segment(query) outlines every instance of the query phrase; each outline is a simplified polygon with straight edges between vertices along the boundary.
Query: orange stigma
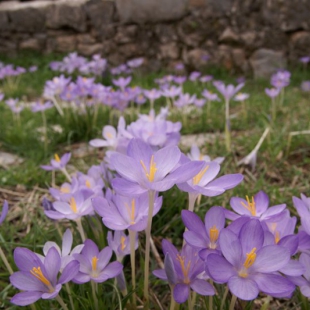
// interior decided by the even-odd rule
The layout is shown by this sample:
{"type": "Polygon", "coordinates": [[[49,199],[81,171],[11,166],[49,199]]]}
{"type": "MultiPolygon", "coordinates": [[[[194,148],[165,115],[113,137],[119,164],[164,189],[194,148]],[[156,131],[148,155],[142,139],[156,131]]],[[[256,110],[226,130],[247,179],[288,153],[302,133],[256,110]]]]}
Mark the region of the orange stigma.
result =
{"type": "Polygon", "coordinates": [[[142,166],[146,176],[149,181],[152,182],[154,181],[156,170],[157,172],[156,163],[154,161],[154,155],[152,155],[150,163],[150,170],[148,171],[145,165],[141,159],[140,162],[142,166]]]}
{"type": "Polygon", "coordinates": [[[198,173],[193,179],[193,184],[196,185],[200,182],[202,178],[208,169],[209,167],[209,165],[208,165],[198,173]]]}
{"type": "Polygon", "coordinates": [[[246,196],[247,204],[246,204],[243,202],[241,202],[242,206],[248,210],[249,210],[252,216],[256,216],[256,208],[255,204],[254,197],[252,197],[252,201],[251,202],[248,196],[246,196]]]}

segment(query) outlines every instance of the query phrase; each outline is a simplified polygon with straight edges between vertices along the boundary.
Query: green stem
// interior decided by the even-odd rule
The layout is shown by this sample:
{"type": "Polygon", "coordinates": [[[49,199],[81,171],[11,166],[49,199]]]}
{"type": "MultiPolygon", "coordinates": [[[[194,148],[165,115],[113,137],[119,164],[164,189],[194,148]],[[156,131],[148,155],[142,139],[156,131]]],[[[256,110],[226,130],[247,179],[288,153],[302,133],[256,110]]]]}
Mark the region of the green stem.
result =
{"type": "MultiPolygon", "coordinates": [[[[213,310],[213,296],[211,296],[213,295],[209,296],[209,310],[213,310]]],[[[213,287],[213,282],[214,281],[210,280],[210,283],[213,287]]]]}
{"type": "Polygon", "coordinates": [[[230,302],[229,310],[234,310],[235,309],[235,305],[237,298],[235,295],[232,295],[231,304],[230,302]]]}
{"type": "Polygon", "coordinates": [[[135,293],[136,287],[136,283],[135,264],[135,249],[136,233],[135,231],[129,230],[130,246],[130,251],[131,269],[132,282],[133,292],[133,304],[135,308],[136,306],[136,291],[135,293]]]}
{"type": "Polygon", "coordinates": [[[220,310],[223,310],[224,305],[228,294],[229,290],[228,286],[226,286],[224,294],[222,299],[221,302],[220,310]]]}
{"type": "Polygon", "coordinates": [[[31,304],[30,306],[32,310],[36,310],[36,308],[35,304],[31,304]]]}
{"type": "Polygon", "coordinates": [[[171,287],[171,295],[170,306],[170,310],[174,310],[176,305],[176,303],[173,296],[173,288],[171,285],[170,289],[171,287]]]}
{"type": "Polygon", "coordinates": [[[55,97],[54,96],[50,98],[55,106],[57,110],[62,117],[64,116],[64,113],[62,109],[58,103],[55,97]]]}
{"type": "Polygon", "coordinates": [[[146,301],[146,305],[148,306],[149,299],[149,295],[148,291],[149,287],[149,273],[150,253],[150,242],[151,232],[153,213],[155,195],[155,191],[151,190],[150,189],[148,193],[149,199],[148,222],[147,227],[145,231],[146,237],[145,260],[144,277],[144,297],[146,301]]]}
{"type": "Polygon", "coordinates": [[[197,197],[197,194],[195,193],[189,193],[189,203],[188,210],[192,212],[194,211],[194,208],[197,197]]]}
{"type": "Polygon", "coordinates": [[[44,146],[45,156],[47,153],[47,144],[48,146],[47,139],[47,125],[45,113],[42,109],[42,118],[43,122],[44,138],[44,146]]]}
{"type": "Polygon", "coordinates": [[[3,251],[0,245],[0,256],[2,259],[7,269],[12,276],[13,272],[13,271],[3,251]]]}
{"type": "Polygon", "coordinates": [[[79,219],[76,219],[77,227],[80,234],[83,242],[84,242],[86,238],[85,235],[81,220],[81,218],[77,218],[79,219]]]}
{"type": "Polygon", "coordinates": [[[61,169],[61,172],[66,176],[67,180],[71,183],[72,181],[71,177],[67,171],[66,168],[62,168],[64,169],[61,169]]]}
{"type": "Polygon", "coordinates": [[[231,151],[231,144],[230,127],[230,121],[229,104],[229,100],[226,100],[225,103],[225,141],[227,153],[231,151]]]}
{"type": "Polygon", "coordinates": [[[91,281],[92,292],[93,298],[95,305],[95,310],[99,310],[98,299],[97,297],[98,287],[97,283],[93,281],[91,281]]]}
{"type": "Polygon", "coordinates": [[[69,310],[67,306],[59,295],[57,295],[56,299],[59,303],[63,309],[64,310],[69,310]]]}
{"type": "Polygon", "coordinates": [[[71,306],[71,310],[75,310],[74,304],[73,301],[71,292],[70,287],[68,283],[69,282],[65,283],[65,285],[69,298],[71,306]]]}
{"type": "Polygon", "coordinates": [[[188,299],[188,310],[193,310],[192,300],[191,296],[191,292],[189,292],[188,299]]]}

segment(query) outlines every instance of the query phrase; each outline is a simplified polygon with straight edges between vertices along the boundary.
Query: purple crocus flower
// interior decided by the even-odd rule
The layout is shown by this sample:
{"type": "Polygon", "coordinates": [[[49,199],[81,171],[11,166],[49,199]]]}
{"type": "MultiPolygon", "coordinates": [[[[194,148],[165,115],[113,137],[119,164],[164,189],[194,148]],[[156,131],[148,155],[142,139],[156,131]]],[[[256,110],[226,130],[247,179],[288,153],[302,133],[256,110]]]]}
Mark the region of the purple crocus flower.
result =
{"type": "Polygon", "coordinates": [[[203,89],[202,96],[203,96],[209,101],[220,101],[220,100],[217,94],[216,93],[212,93],[212,92],[206,89],[204,91],[203,89]]]}
{"type": "Polygon", "coordinates": [[[29,72],[33,72],[37,71],[38,67],[34,65],[34,66],[29,67],[28,70],[29,72]]]}
{"type": "Polygon", "coordinates": [[[56,298],[61,289],[62,285],[72,280],[77,275],[79,268],[79,263],[75,260],[70,262],[63,270],[61,275],[57,280],[57,277],[61,267],[61,259],[59,253],[54,247],[50,248],[43,262],[40,259],[35,253],[25,248],[17,247],[14,252],[14,259],[16,264],[20,271],[16,272],[10,276],[10,283],[14,286],[24,292],[19,293],[12,297],[11,302],[16,305],[21,306],[29,305],[35,302],[41,298],[44,299],[51,299],[56,298]]]}
{"type": "Polygon", "coordinates": [[[244,300],[251,300],[256,298],[260,291],[274,297],[290,297],[294,291],[295,287],[293,283],[276,272],[286,265],[290,259],[290,255],[289,250],[283,247],[275,245],[270,245],[264,246],[264,231],[262,225],[258,220],[252,219],[245,223],[237,235],[228,229],[223,229],[219,237],[219,243],[223,256],[215,254],[210,254],[207,259],[206,264],[207,272],[216,283],[228,283],[229,290],[237,297],[244,300]]]}
{"type": "Polygon", "coordinates": [[[198,98],[196,98],[193,103],[196,107],[201,108],[205,105],[206,101],[206,99],[198,98]]]}
{"type": "Polygon", "coordinates": [[[154,270],[153,274],[157,277],[163,280],[168,281],[172,288],[174,300],[178,303],[183,303],[188,299],[191,289],[201,295],[206,296],[214,295],[214,287],[205,280],[198,277],[204,273],[204,264],[197,254],[196,250],[186,244],[185,245],[180,252],[168,241],[164,239],[162,242],[163,251],[165,256],[164,269],[154,270]]]}
{"type": "Polygon", "coordinates": [[[127,156],[119,153],[114,153],[110,160],[112,165],[122,178],[117,178],[111,181],[113,188],[118,192],[124,195],[139,195],[149,190],[158,191],[165,191],[171,188],[177,181],[184,182],[193,177],[202,167],[204,163],[198,162],[190,162],[178,167],[179,162],[181,155],[179,148],[175,146],[168,146],[155,152],[151,148],[148,144],[139,139],[132,139],[129,144],[127,150],[127,156]]]}
{"type": "MultiPolygon", "coordinates": [[[[102,218],[104,225],[113,230],[123,230],[128,229],[134,231],[141,231],[146,229],[147,225],[149,207],[149,203],[148,194],[146,193],[138,197],[128,197],[122,196],[117,194],[112,196],[112,199],[108,200],[102,197],[97,197],[92,199],[92,203],[95,210],[102,218]]],[[[161,207],[162,203],[162,197],[156,197],[154,203],[153,216],[157,214],[161,207]]]]}
{"type": "Polygon", "coordinates": [[[43,103],[42,101],[38,101],[33,104],[32,104],[31,108],[32,112],[36,113],[37,112],[41,112],[51,108],[54,106],[52,102],[48,101],[47,101],[43,103]]]}
{"type": "Polygon", "coordinates": [[[180,85],[184,84],[187,79],[187,77],[185,76],[174,76],[173,82],[180,85]]]}
{"type": "MultiPolygon", "coordinates": [[[[85,244],[81,244],[76,246],[72,249],[73,237],[71,232],[68,228],[63,235],[62,240],[62,246],[61,250],[60,247],[54,242],[50,241],[46,242],[43,248],[43,252],[46,257],[48,253],[51,248],[55,248],[59,254],[61,259],[61,263],[60,272],[62,272],[67,265],[72,261],[75,260],[73,256],[73,254],[79,254],[83,248],[85,244]]],[[[41,255],[37,254],[41,259],[43,262],[45,258],[45,257],[41,255]]]]}
{"type": "Polygon", "coordinates": [[[183,107],[194,103],[196,99],[196,95],[192,95],[192,96],[188,93],[182,94],[184,93],[181,93],[178,99],[174,101],[174,106],[179,107],[177,108],[181,108],[183,107]]]}
{"type": "Polygon", "coordinates": [[[201,75],[201,73],[197,71],[194,71],[190,73],[189,78],[190,81],[196,81],[201,75]]]}
{"type": "Polygon", "coordinates": [[[84,247],[80,254],[74,254],[74,258],[80,262],[80,266],[78,274],[74,277],[73,282],[80,284],[88,282],[91,280],[98,283],[101,283],[111,278],[115,277],[121,273],[123,269],[123,265],[116,261],[109,263],[112,256],[112,250],[110,247],[106,247],[99,252],[97,245],[91,240],[87,239],[84,243],[84,247]]]}
{"type": "Polygon", "coordinates": [[[41,168],[48,171],[56,170],[60,170],[64,169],[67,164],[69,161],[71,157],[71,153],[65,153],[60,159],[57,153],[54,155],[54,159],[51,160],[51,165],[42,165],[41,168]]]}
{"type": "Polygon", "coordinates": [[[249,94],[243,93],[238,93],[234,98],[235,101],[243,101],[249,98],[249,94]]]}
{"type": "Polygon", "coordinates": [[[200,82],[205,83],[210,82],[213,78],[213,76],[211,75],[206,75],[199,78],[200,82]]]}
{"type": "Polygon", "coordinates": [[[310,92],[310,81],[303,81],[301,84],[301,90],[305,92],[310,92]]]}
{"type": "Polygon", "coordinates": [[[3,223],[7,215],[8,211],[8,203],[5,199],[4,201],[1,214],[0,217],[0,226],[3,223]]]}
{"type": "Polygon", "coordinates": [[[280,70],[271,76],[271,84],[273,87],[281,89],[289,85],[290,81],[291,72],[284,70],[280,70]]]}
{"type": "MultiPolygon", "coordinates": [[[[203,162],[203,166],[199,173],[198,173],[192,178],[186,182],[177,182],[177,185],[180,190],[187,192],[196,196],[200,194],[210,197],[220,195],[227,190],[232,188],[238,185],[243,179],[243,174],[231,174],[222,176],[217,179],[215,179],[220,170],[220,165],[216,162],[203,162]]],[[[183,163],[187,163],[191,161],[185,156],[182,159],[183,163]]]]}
{"type": "Polygon", "coordinates": [[[151,101],[153,101],[161,97],[162,95],[162,93],[157,89],[152,89],[150,90],[144,90],[144,95],[151,101]]]}
{"type": "Polygon", "coordinates": [[[175,70],[180,71],[181,71],[185,69],[185,67],[183,63],[177,63],[174,67],[175,70]]]}
{"type": "Polygon", "coordinates": [[[278,88],[270,88],[272,89],[265,88],[265,92],[270,98],[274,98],[278,96],[280,92],[280,89],[278,88]]]}
{"type": "Polygon", "coordinates": [[[181,95],[182,91],[182,88],[181,87],[177,87],[173,85],[174,86],[172,86],[168,88],[163,90],[162,93],[162,94],[164,97],[173,98],[177,96],[181,95]]]}
{"type": "Polygon", "coordinates": [[[71,196],[69,202],[57,201],[53,203],[53,206],[56,211],[51,210],[47,210],[44,212],[49,218],[54,219],[64,219],[64,218],[72,220],[76,220],[86,215],[90,215],[94,213],[90,198],[85,199],[83,194],[80,190],[71,196]]]}
{"type": "Polygon", "coordinates": [[[127,62],[128,67],[132,68],[136,68],[141,66],[143,64],[144,60],[144,58],[135,58],[133,59],[132,59],[128,61],[127,62]]]}
{"type": "Polygon", "coordinates": [[[303,56],[305,57],[300,57],[299,60],[301,63],[306,64],[310,62],[310,56],[303,56]]]}
{"type": "Polygon", "coordinates": [[[113,79],[113,84],[117,86],[121,89],[124,90],[126,86],[130,83],[132,78],[130,76],[125,78],[123,77],[121,77],[116,80],[117,79],[113,79]]]}
{"type": "Polygon", "coordinates": [[[244,85],[244,83],[239,84],[236,86],[230,84],[226,86],[223,82],[219,81],[215,81],[213,84],[216,88],[223,96],[225,99],[225,101],[230,101],[230,100],[235,94],[239,92],[239,91],[244,85]]]}
{"type": "Polygon", "coordinates": [[[200,151],[200,150],[196,144],[193,144],[191,147],[190,153],[187,154],[188,157],[192,160],[198,160],[202,161],[209,162],[213,161],[219,163],[217,164],[221,164],[224,160],[226,158],[222,157],[218,157],[213,160],[207,155],[202,154],[200,151]]]}
{"type": "MultiPolygon", "coordinates": [[[[122,261],[125,256],[130,254],[130,243],[129,236],[126,235],[124,231],[119,230],[115,230],[117,231],[114,231],[114,235],[110,230],[107,235],[107,239],[109,247],[111,247],[115,254],[117,258],[117,261],[122,261]]],[[[135,250],[136,249],[137,249],[139,245],[138,240],[138,234],[136,234],[135,250]]]]}
{"type": "Polygon", "coordinates": [[[226,218],[231,220],[235,220],[241,216],[247,216],[257,218],[261,221],[270,222],[276,222],[280,220],[285,216],[285,212],[286,204],[282,204],[270,207],[269,206],[269,197],[264,191],[260,191],[253,197],[251,199],[246,195],[246,200],[242,198],[236,197],[231,197],[230,204],[232,208],[236,213],[225,209],[226,218]]]}
{"type": "Polygon", "coordinates": [[[186,242],[191,246],[195,248],[199,251],[199,255],[201,259],[206,260],[207,256],[212,253],[216,253],[220,254],[220,247],[218,241],[219,235],[221,231],[225,225],[225,214],[223,208],[215,206],[209,209],[205,216],[205,223],[202,222],[198,215],[190,211],[186,210],[182,210],[181,216],[184,224],[188,230],[184,232],[183,236],[186,242]]]}
{"type": "Polygon", "coordinates": [[[288,277],[295,285],[299,286],[301,293],[305,296],[309,298],[310,298],[310,257],[308,254],[302,253],[299,258],[299,262],[304,266],[305,270],[303,274],[303,276],[299,276],[295,277],[290,276],[288,277]]]}
{"type": "Polygon", "coordinates": [[[4,94],[0,92],[0,102],[4,99],[5,95],[4,94]]]}

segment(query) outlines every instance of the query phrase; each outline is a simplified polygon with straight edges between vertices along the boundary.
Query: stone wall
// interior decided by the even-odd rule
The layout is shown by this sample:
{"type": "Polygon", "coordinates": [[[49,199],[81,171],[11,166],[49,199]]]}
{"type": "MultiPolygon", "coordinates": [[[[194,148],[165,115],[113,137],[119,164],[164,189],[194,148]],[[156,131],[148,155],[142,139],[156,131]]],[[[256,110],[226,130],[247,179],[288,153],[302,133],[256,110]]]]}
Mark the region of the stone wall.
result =
{"type": "Polygon", "coordinates": [[[0,52],[10,53],[25,49],[29,49],[47,52],[70,52],[74,51],[87,56],[98,53],[107,58],[112,65],[117,65],[129,59],[141,56],[147,58],[147,65],[152,69],[172,67],[180,60],[192,69],[199,68],[204,65],[206,57],[210,57],[210,63],[224,65],[227,69],[242,73],[253,72],[258,76],[269,74],[273,67],[284,67],[288,61],[297,61],[300,56],[310,55],[310,0],[117,0],[113,1],[95,0],[58,0],[60,1],[8,2],[0,2],[0,52]]]}

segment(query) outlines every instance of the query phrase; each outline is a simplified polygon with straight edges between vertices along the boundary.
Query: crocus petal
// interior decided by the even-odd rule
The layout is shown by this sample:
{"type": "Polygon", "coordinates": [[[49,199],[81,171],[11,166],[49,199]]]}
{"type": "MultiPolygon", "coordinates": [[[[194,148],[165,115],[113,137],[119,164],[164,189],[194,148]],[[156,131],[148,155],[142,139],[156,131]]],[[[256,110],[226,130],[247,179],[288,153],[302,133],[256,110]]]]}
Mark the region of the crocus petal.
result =
{"type": "Polygon", "coordinates": [[[186,210],[182,210],[181,214],[182,220],[185,226],[188,230],[196,232],[201,234],[205,229],[205,227],[200,217],[193,212],[186,210]]]}
{"type": "Polygon", "coordinates": [[[62,256],[64,256],[69,255],[69,254],[71,250],[73,239],[72,234],[70,230],[71,229],[67,229],[64,234],[63,236],[62,247],[62,256]]]}
{"type": "Polygon", "coordinates": [[[291,259],[284,267],[279,270],[282,273],[289,276],[299,276],[304,274],[306,270],[306,269],[303,265],[303,264],[296,260],[291,259]]]}
{"type": "Polygon", "coordinates": [[[114,153],[112,157],[110,159],[111,164],[121,176],[125,178],[130,181],[139,182],[141,179],[141,174],[142,166],[138,164],[136,160],[128,156],[118,153],[114,153]]]}
{"type": "Polygon", "coordinates": [[[206,266],[207,272],[214,281],[218,283],[226,283],[229,279],[231,277],[237,274],[236,269],[223,257],[219,255],[215,254],[209,254],[206,261],[206,266]]]}
{"type": "Polygon", "coordinates": [[[10,281],[12,285],[21,290],[28,291],[45,291],[46,289],[45,285],[39,280],[35,277],[30,274],[30,272],[24,271],[19,271],[21,272],[16,272],[11,275],[10,277],[10,281]]]}
{"type": "Polygon", "coordinates": [[[120,263],[116,261],[107,265],[107,267],[101,272],[105,275],[110,279],[111,278],[113,278],[120,274],[123,269],[123,265],[120,263]]]}
{"type": "Polygon", "coordinates": [[[257,252],[256,258],[254,263],[252,267],[255,272],[261,272],[265,273],[274,272],[282,268],[288,263],[290,259],[290,255],[289,250],[280,246],[274,245],[267,245],[269,246],[265,246],[259,250],[257,252]]]}
{"type": "Polygon", "coordinates": [[[113,252],[111,248],[109,247],[105,247],[105,248],[101,250],[98,256],[97,266],[97,270],[100,272],[102,269],[106,267],[112,256],[113,252]]]}
{"type": "Polygon", "coordinates": [[[172,284],[176,284],[177,282],[177,277],[173,262],[169,253],[168,252],[165,256],[164,264],[166,277],[169,283],[172,284]]]}
{"type": "MultiPolygon", "coordinates": [[[[244,224],[248,222],[251,218],[247,216],[241,216],[237,215],[237,218],[231,223],[230,224],[227,228],[228,229],[235,233],[237,235],[239,235],[240,231],[244,224]]],[[[227,219],[228,217],[226,216],[226,212],[230,212],[231,211],[229,211],[225,209],[225,215],[227,219]]],[[[236,214],[232,212],[230,213],[233,213],[235,216],[236,214]]],[[[229,219],[231,219],[230,217],[229,219]]]]}
{"type": "Polygon", "coordinates": [[[134,138],[135,139],[131,139],[129,144],[127,148],[127,155],[131,157],[137,161],[138,162],[142,161],[146,167],[150,167],[149,166],[153,152],[150,146],[142,140],[134,138]]]}
{"type": "Polygon", "coordinates": [[[61,266],[61,259],[59,254],[57,250],[53,247],[48,251],[48,252],[44,261],[44,265],[47,277],[47,279],[49,279],[53,285],[56,285],[57,277],[58,274],[61,266]]]}
{"type": "Polygon", "coordinates": [[[255,205],[257,214],[261,215],[262,213],[266,211],[269,205],[269,198],[267,194],[263,191],[259,191],[254,197],[255,205]]]}
{"type": "Polygon", "coordinates": [[[50,292],[44,293],[42,294],[41,298],[44,299],[54,299],[58,294],[62,287],[62,285],[61,284],[57,284],[56,287],[55,287],[53,292],[49,293],[50,292]]]}
{"type": "Polygon", "coordinates": [[[79,272],[72,280],[74,283],[81,284],[85,283],[90,281],[90,277],[89,274],[87,274],[79,272]]]}
{"type": "Polygon", "coordinates": [[[79,270],[79,262],[75,260],[72,261],[65,266],[67,267],[64,268],[62,273],[58,281],[58,283],[62,284],[66,283],[70,281],[78,274],[79,270]]]}
{"type": "Polygon", "coordinates": [[[195,232],[191,231],[185,231],[183,235],[183,236],[187,243],[193,247],[197,248],[199,249],[208,247],[207,238],[195,232]]]}
{"type": "Polygon", "coordinates": [[[279,245],[283,247],[288,248],[290,252],[291,257],[292,256],[297,253],[296,252],[298,248],[298,236],[296,235],[288,235],[284,237],[278,242],[278,246],[279,245]]]}
{"type": "Polygon", "coordinates": [[[260,273],[255,275],[254,279],[258,286],[260,290],[268,295],[276,297],[286,297],[290,296],[295,289],[295,285],[290,281],[284,277],[279,275],[271,274],[264,274],[260,273]]]}
{"type": "Polygon", "coordinates": [[[17,247],[14,251],[14,259],[15,263],[20,270],[29,272],[33,267],[37,267],[41,265],[41,262],[35,253],[25,248],[17,247]]]}
{"type": "Polygon", "coordinates": [[[242,248],[243,254],[251,252],[253,248],[257,248],[255,249],[258,250],[263,246],[264,240],[264,232],[261,224],[259,220],[253,219],[244,224],[239,233],[239,236],[242,248]]]}
{"type": "Polygon", "coordinates": [[[22,292],[13,296],[10,301],[12,303],[19,306],[24,306],[29,305],[34,303],[41,298],[42,294],[42,292],[22,292]]]}
{"type": "Polygon", "coordinates": [[[222,176],[215,180],[209,183],[209,186],[212,186],[222,188],[226,190],[233,188],[242,182],[243,178],[243,175],[241,174],[228,174],[230,175],[226,175],[222,176]]]}
{"type": "Polygon", "coordinates": [[[43,248],[43,252],[45,256],[46,256],[50,248],[54,247],[58,252],[60,255],[61,253],[61,251],[58,245],[54,242],[49,241],[47,242],[46,242],[43,248]]]}
{"type": "Polygon", "coordinates": [[[236,276],[234,276],[230,278],[228,282],[228,286],[230,290],[234,295],[243,300],[252,300],[256,298],[258,296],[259,290],[257,285],[256,282],[248,278],[243,278],[236,276]]]}
{"type": "Polygon", "coordinates": [[[157,169],[154,181],[160,180],[166,176],[178,163],[180,159],[181,153],[178,147],[174,146],[169,146],[171,147],[166,147],[162,149],[161,149],[154,154],[154,161],[156,165],[157,169]]]}
{"type": "Polygon", "coordinates": [[[205,296],[210,296],[214,295],[215,292],[213,287],[211,284],[204,280],[200,279],[195,279],[190,285],[191,289],[196,292],[200,295],[205,296]]]}
{"type": "Polygon", "coordinates": [[[241,215],[243,215],[252,216],[251,212],[244,206],[247,206],[248,205],[246,200],[238,197],[232,197],[230,201],[230,205],[233,210],[237,213],[241,215]]]}
{"type": "Polygon", "coordinates": [[[309,235],[304,231],[299,231],[297,235],[298,237],[298,250],[301,251],[305,251],[310,249],[310,235],[309,235]]]}
{"type": "Polygon", "coordinates": [[[147,192],[148,189],[146,188],[142,188],[139,184],[131,182],[125,179],[121,178],[116,178],[111,181],[112,185],[112,186],[116,192],[126,196],[138,196],[146,192],[147,192]]]}
{"type": "Polygon", "coordinates": [[[301,218],[309,215],[309,211],[308,211],[306,206],[304,202],[300,199],[296,197],[291,198],[293,199],[293,203],[298,213],[301,218]]]}
{"type": "Polygon", "coordinates": [[[154,276],[158,277],[160,279],[165,280],[167,281],[168,279],[166,273],[164,269],[158,269],[156,270],[155,270],[152,272],[154,276]]]}
{"type": "Polygon", "coordinates": [[[284,217],[285,217],[285,212],[281,212],[285,210],[286,206],[286,204],[282,204],[280,205],[274,206],[267,209],[267,211],[262,214],[261,219],[263,220],[267,220],[271,221],[276,222],[280,220],[284,217]]]}
{"type": "Polygon", "coordinates": [[[308,254],[302,253],[299,258],[299,260],[305,268],[306,269],[304,275],[304,276],[309,282],[310,278],[310,256],[308,254]]]}
{"type": "Polygon", "coordinates": [[[183,164],[179,167],[171,173],[170,173],[168,177],[172,179],[177,183],[181,183],[185,182],[189,180],[199,173],[204,166],[205,163],[201,161],[194,161],[183,164]]]}
{"type": "Polygon", "coordinates": [[[92,240],[88,239],[86,239],[84,243],[84,247],[82,251],[82,255],[83,255],[91,262],[93,257],[98,257],[99,253],[98,247],[92,240]]]}
{"type": "Polygon", "coordinates": [[[224,256],[228,261],[230,263],[234,266],[239,266],[241,262],[242,258],[242,250],[240,242],[237,235],[234,234],[234,233],[227,229],[223,229],[220,234],[219,239],[219,241],[220,247],[224,256]]]}
{"type": "MultiPolygon", "coordinates": [[[[203,169],[206,167],[208,167],[206,171],[203,175],[201,179],[198,184],[200,186],[204,186],[208,184],[210,182],[216,177],[220,170],[220,166],[218,163],[214,162],[210,162],[208,163],[204,163],[204,166],[201,168],[203,169]]],[[[201,170],[198,172],[199,173],[201,170]]]]}
{"type": "Polygon", "coordinates": [[[225,218],[224,209],[221,207],[216,206],[211,208],[210,208],[208,212],[206,213],[205,218],[205,228],[208,234],[210,230],[210,229],[214,227],[215,226],[218,231],[219,231],[224,228],[225,224],[225,218]]]}
{"type": "Polygon", "coordinates": [[[185,303],[183,302],[187,301],[190,291],[189,285],[178,283],[180,284],[175,285],[174,289],[173,290],[173,297],[176,302],[180,304],[181,303],[185,303]]]}
{"type": "Polygon", "coordinates": [[[94,139],[90,141],[89,144],[93,147],[97,147],[97,148],[101,147],[105,147],[109,145],[110,144],[106,143],[108,142],[102,139],[94,139]]]}

